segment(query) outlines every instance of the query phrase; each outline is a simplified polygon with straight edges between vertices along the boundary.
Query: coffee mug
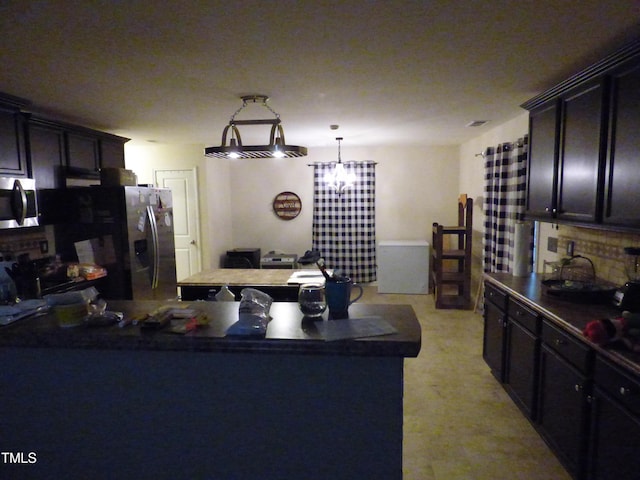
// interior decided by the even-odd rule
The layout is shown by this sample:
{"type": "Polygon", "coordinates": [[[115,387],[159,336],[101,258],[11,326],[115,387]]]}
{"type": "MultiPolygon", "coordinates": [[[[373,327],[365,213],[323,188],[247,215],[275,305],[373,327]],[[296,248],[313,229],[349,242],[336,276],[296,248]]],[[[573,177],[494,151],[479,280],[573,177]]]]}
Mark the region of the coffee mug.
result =
{"type": "Polygon", "coordinates": [[[325,284],[325,288],[327,300],[327,304],[329,311],[329,318],[335,319],[348,318],[348,307],[362,297],[363,293],[363,289],[362,286],[353,283],[349,277],[334,281],[327,281],[325,284]],[[358,295],[352,300],[351,296],[353,288],[359,289],[358,295]]]}

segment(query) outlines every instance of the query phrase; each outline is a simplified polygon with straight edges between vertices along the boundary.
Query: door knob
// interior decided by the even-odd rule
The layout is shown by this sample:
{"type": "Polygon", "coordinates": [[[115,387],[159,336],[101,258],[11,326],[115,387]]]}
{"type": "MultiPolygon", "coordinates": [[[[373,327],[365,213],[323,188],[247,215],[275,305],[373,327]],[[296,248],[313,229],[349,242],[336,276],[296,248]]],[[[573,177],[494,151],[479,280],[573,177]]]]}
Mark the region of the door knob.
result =
{"type": "Polygon", "coordinates": [[[196,245],[196,240],[191,240],[190,244],[192,245],[196,245]]]}

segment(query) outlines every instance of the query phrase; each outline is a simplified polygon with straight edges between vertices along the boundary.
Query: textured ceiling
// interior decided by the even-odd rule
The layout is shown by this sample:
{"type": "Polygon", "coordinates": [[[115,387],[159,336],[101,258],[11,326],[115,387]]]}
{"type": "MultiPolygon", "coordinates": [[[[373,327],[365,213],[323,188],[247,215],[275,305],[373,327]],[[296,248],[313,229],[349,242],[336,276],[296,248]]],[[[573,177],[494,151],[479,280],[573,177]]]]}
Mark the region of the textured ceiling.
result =
{"type": "MultiPolygon", "coordinates": [[[[444,1],[187,1],[4,1],[0,3],[0,91],[32,100],[35,110],[132,138],[137,142],[220,144],[221,131],[231,116],[241,105],[240,94],[262,93],[270,96],[269,105],[280,114],[288,143],[311,147],[335,144],[335,136],[344,136],[346,145],[456,145],[522,113],[519,105],[639,35],[640,2],[634,1],[444,1]],[[465,127],[472,120],[490,120],[485,127],[465,127]],[[330,130],[330,124],[340,124],[338,132],[330,130]]],[[[265,142],[269,131],[251,125],[241,130],[245,144],[254,141],[265,142]]],[[[270,118],[268,110],[252,104],[238,118],[270,118]]]]}

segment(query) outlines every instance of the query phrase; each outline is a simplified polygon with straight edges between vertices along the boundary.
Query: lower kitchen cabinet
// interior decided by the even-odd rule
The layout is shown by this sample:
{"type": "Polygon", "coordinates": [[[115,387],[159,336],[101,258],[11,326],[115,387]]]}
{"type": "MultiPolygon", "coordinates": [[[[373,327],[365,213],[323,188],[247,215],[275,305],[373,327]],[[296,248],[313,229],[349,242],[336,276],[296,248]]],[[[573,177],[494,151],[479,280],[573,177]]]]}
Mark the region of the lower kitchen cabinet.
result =
{"type": "Polygon", "coordinates": [[[492,373],[500,382],[504,381],[505,344],[506,312],[506,308],[507,294],[486,284],[485,289],[484,316],[483,357],[485,361],[491,369],[492,373]]]}
{"type": "Polygon", "coordinates": [[[549,346],[543,344],[541,349],[539,397],[539,402],[537,416],[538,430],[542,436],[552,448],[567,470],[576,478],[583,478],[583,464],[586,448],[588,420],[587,418],[589,385],[587,377],[563,358],[549,346]]]}
{"type": "Polygon", "coordinates": [[[539,343],[539,329],[540,321],[537,314],[509,297],[506,333],[506,341],[504,386],[514,401],[518,405],[528,418],[535,419],[537,401],[536,397],[538,377],[539,343]]]}
{"type": "Polygon", "coordinates": [[[588,458],[588,480],[634,480],[640,478],[640,384],[606,360],[597,357],[595,367],[594,380],[595,386],[592,398],[590,448],[588,458]]]}

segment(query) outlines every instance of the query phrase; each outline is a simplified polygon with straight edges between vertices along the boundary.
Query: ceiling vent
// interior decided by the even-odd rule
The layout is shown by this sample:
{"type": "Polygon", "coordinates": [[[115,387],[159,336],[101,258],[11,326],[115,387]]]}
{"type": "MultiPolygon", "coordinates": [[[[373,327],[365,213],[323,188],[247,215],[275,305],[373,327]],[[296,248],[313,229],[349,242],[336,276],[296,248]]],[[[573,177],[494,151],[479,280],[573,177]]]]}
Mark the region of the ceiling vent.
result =
{"type": "Polygon", "coordinates": [[[489,121],[485,120],[474,120],[467,124],[466,127],[479,127],[484,125],[489,121]]]}

